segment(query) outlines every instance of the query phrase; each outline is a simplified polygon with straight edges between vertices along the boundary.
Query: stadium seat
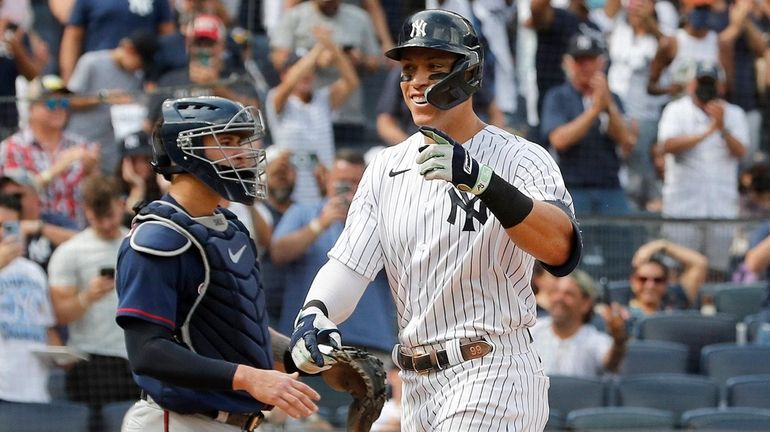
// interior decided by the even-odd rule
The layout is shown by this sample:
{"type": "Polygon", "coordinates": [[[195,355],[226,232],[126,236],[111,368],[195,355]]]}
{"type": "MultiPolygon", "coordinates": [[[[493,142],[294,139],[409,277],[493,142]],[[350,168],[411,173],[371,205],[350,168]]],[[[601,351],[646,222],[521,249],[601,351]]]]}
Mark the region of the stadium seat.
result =
{"type": "Polygon", "coordinates": [[[606,385],[601,379],[595,378],[586,378],[556,375],[550,376],[549,401],[550,407],[564,413],[568,413],[576,409],[601,406],[606,405],[606,385]]]}
{"type": "Polygon", "coordinates": [[[633,375],[653,373],[674,373],[683,374],[687,372],[688,352],[688,347],[680,343],[651,340],[634,340],[628,343],[627,350],[620,368],[620,375],[633,375]]]}
{"type": "Polygon", "coordinates": [[[677,418],[685,411],[697,408],[718,406],[719,400],[719,388],[717,384],[708,378],[700,376],[676,374],[648,374],[617,378],[614,387],[615,403],[619,406],[629,406],[650,408],[671,411],[677,418]]]}
{"type": "Polygon", "coordinates": [[[759,313],[746,316],[743,321],[746,325],[747,335],[747,341],[751,343],[756,343],[758,334],[763,323],[770,322],[770,311],[764,311],[759,313]]]}
{"type": "Polygon", "coordinates": [[[673,413],[669,411],[638,407],[597,407],[576,410],[569,413],[567,417],[566,424],[569,430],[581,431],[598,430],[623,430],[652,431],[671,430],[675,427],[676,419],[673,413]]]}
{"type": "Polygon", "coordinates": [[[688,411],[682,414],[681,424],[685,427],[691,430],[734,431],[766,431],[770,430],[770,410],[754,408],[739,407],[721,408],[705,408],[688,411]]]}
{"type": "Polygon", "coordinates": [[[723,344],[716,344],[703,347],[701,355],[701,364],[703,373],[720,385],[724,385],[728,378],[744,375],[763,374],[770,374],[770,346],[723,344]]]}
{"type": "Polygon", "coordinates": [[[68,399],[66,393],[66,373],[64,369],[58,368],[52,368],[50,371],[47,386],[52,401],[67,401],[68,399]]]}
{"type": "Polygon", "coordinates": [[[768,291],[765,281],[760,284],[728,286],[718,290],[714,294],[714,302],[717,312],[722,313],[732,314],[737,320],[741,321],[748,315],[759,313],[767,297],[768,291]]]}
{"type": "Polygon", "coordinates": [[[657,340],[681,343],[689,346],[688,363],[688,373],[699,373],[699,363],[702,346],[719,343],[732,342],[736,341],[735,319],[732,315],[720,314],[708,316],[695,312],[670,312],[655,314],[639,320],[634,331],[638,339],[645,340],[657,340]]]}
{"type": "Polygon", "coordinates": [[[106,404],[102,407],[101,411],[104,427],[104,432],[120,432],[125,414],[136,401],[121,401],[119,402],[114,402],[106,404]]]}
{"type": "Polygon", "coordinates": [[[757,408],[770,409],[770,375],[745,375],[727,379],[726,384],[726,400],[727,406],[740,407],[752,407],[757,408]]]}
{"type": "Polygon", "coordinates": [[[560,431],[565,428],[564,417],[562,413],[558,410],[554,409],[549,409],[549,418],[544,430],[547,431],[560,431]]]}
{"type": "Polygon", "coordinates": [[[56,431],[79,432],[88,432],[89,416],[89,409],[87,405],[75,403],[59,401],[50,403],[28,403],[0,402],[0,432],[33,432],[56,431]]]}

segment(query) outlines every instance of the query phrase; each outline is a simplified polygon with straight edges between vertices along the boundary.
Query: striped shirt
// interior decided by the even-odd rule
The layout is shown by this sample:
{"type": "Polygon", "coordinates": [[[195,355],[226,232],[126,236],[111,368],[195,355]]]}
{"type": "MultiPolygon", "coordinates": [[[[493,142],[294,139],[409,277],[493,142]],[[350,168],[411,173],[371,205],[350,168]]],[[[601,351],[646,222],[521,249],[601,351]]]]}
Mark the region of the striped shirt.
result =
{"type": "MultiPolygon", "coordinates": [[[[494,335],[503,339],[517,328],[531,326],[536,322],[535,298],[529,285],[534,258],[515,245],[497,220],[476,196],[458,191],[451,183],[443,181],[427,181],[419,175],[415,161],[419,147],[424,145],[423,136],[417,133],[402,143],[379,153],[367,169],[351,206],[344,231],[329,255],[371,280],[384,265],[398,312],[401,344],[408,347],[441,342],[455,338],[494,335]]],[[[500,176],[534,199],[545,201],[560,201],[571,207],[572,203],[556,163],[542,147],[493,126],[487,126],[463,146],[480,163],[488,165],[500,176]]]]}
{"type": "Polygon", "coordinates": [[[335,150],[331,114],[330,87],[325,87],[315,91],[310,102],[306,103],[294,95],[290,95],[284,105],[283,109],[279,114],[275,109],[275,89],[268,92],[266,107],[267,117],[275,145],[292,150],[293,155],[293,162],[297,171],[297,179],[292,197],[295,202],[310,203],[318,201],[321,197],[314,173],[316,163],[321,162],[325,167],[330,167],[333,161],[335,150]]]}

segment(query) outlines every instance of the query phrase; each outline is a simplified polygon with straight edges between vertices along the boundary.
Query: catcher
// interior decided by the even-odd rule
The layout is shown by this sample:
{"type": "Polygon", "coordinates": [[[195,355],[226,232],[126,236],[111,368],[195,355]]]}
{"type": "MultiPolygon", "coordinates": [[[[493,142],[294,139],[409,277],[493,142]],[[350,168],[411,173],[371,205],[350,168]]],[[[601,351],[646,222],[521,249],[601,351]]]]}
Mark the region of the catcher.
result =
{"type": "MultiPolygon", "coordinates": [[[[262,411],[278,407],[294,418],[306,417],[317,411],[318,393],[298,380],[298,374],[273,370],[275,360],[280,365],[287,356],[288,339],[268,329],[255,246],[243,224],[229,211],[216,207],[222,198],[250,205],[265,194],[264,152],[256,147],[265,132],[258,111],[216,96],[166,100],[162,106],[162,123],[154,130],[152,167],[171,181],[168,194],[141,209],[120,249],[116,272],[116,286],[119,297],[117,322],[124,330],[128,355],[135,380],[143,390],[141,398],[125,415],[122,431],[254,431],[263,420],[262,411]]],[[[364,368],[356,366],[366,355],[342,350],[332,354],[339,364],[329,370],[330,385],[362,395],[375,394],[375,384],[383,380],[375,372],[371,381],[355,378],[364,368]]],[[[373,406],[363,401],[356,406],[373,406]]]]}

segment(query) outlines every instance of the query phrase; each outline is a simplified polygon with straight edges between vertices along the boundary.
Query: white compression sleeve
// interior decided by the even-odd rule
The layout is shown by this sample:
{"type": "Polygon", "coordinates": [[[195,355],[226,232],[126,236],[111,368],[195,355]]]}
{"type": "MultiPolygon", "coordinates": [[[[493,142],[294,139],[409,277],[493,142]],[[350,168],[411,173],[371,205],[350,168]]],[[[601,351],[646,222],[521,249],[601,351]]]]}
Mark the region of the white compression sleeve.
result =
{"type": "Polygon", "coordinates": [[[343,322],[351,315],[369,283],[369,279],[359,274],[335,259],[330,260],[319,270],[312,283],[304,304],[312,300],[322,301],[327,308],[330,320],[336,324],[343,322]]]}

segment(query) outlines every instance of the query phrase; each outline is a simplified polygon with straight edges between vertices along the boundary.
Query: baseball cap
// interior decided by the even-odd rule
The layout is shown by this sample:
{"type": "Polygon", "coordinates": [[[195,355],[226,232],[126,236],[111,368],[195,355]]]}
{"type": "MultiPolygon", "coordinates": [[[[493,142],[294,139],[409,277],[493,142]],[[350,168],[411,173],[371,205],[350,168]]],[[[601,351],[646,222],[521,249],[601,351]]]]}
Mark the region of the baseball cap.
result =
{"type": "Polygon", "coordinates": [[[709,62],[701,62],[696,65],[695,72],[695,79],[700,80],[706,78],[710,78],[714,80],[719,80],[722,75],[721,69],[719,65],[715,63],[709,62]]]}
{"type": "Polygon", "coordinates": [[[131,44],[142,60],[144,70],[148,69],[155,63],[155,56],[160,47],[155,33],[145,29],[141,29],[132,33],[126,38],[131,44]]]}
{"type": "Polygon", "coordinates": [[[63,80],[59,76],[50,74],[36,78],[29,82],[27,92],[27,99],[32,101],[42,99],[53,94],[71,94],[72,92],[66,88],[63,80]]]}
{"type": "Polygon", "coordinates": [[[585,296],[589,296],[593,302],[599,297],[599,292],[595,282],[588,273],[582,270],[575,270],[567,277],[571,277],[576,283],[585,296]]]}
{"type": "Polygon", "coordinates": [[[208,39],[213,41],[217,41],[221,40],[224,34],[224,27],[223,23],[216,15],[208,14],[202,14],[195,17],[192,23],[191,29],[190,29],[193,39],[208,39]]]}
{"type": "Polygon", "coordinates": [[[153,152],[150,135],[143,131],[138,131],[127,135],[120,143],[121,154],[123,157],[130,156],[151,156],[153,152]]]}
{"type": "Polygon", "coordinates": [[[567,54],[574,58],[579,57],[598,56],[604,53],[604,43],[596,37],[582,33],[578,33],[569,40],[567,54]]]}

